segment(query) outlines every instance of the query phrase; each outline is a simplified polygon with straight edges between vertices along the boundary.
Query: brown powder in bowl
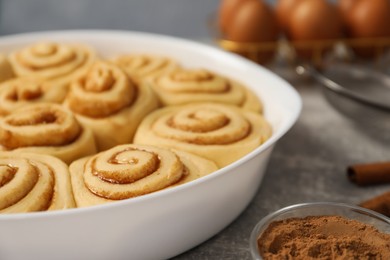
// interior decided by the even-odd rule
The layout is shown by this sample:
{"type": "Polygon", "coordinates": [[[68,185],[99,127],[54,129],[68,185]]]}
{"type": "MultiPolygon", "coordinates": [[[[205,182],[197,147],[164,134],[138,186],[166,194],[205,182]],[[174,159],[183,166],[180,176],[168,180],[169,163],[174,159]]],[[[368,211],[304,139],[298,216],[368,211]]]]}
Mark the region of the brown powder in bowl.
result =
{"type": "Polygon", "coordinates": [[[258,246],[261,256],[265,259],[390,259],[390,234],[381,233],[373,226],[354,220],[344,218],[340,216],[311,216],[303,218],[292,218],[284,220],[272,222],[263,233],[258,240],[258,246]]]}

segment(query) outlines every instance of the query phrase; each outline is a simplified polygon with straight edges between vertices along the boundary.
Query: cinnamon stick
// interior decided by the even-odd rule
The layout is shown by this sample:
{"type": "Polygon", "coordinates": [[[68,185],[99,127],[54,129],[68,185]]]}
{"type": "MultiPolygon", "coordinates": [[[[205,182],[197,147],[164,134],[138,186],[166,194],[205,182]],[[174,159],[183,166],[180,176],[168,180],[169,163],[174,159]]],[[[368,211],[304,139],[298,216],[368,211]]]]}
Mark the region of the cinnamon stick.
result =
{"type": "Polygon", "coordinates": [[[350,181],[362,186],[376,184],[390,183],[390,162],[376,162],[378,163],[360,164],[352,165],[347,168],[347,175],[350,181]]]}
{"type": "Polygon", "coordinates": [[[387,216],[390,217],[390,191],[389,191],[361,203],[359,206],[372,210],[387,216]]]}

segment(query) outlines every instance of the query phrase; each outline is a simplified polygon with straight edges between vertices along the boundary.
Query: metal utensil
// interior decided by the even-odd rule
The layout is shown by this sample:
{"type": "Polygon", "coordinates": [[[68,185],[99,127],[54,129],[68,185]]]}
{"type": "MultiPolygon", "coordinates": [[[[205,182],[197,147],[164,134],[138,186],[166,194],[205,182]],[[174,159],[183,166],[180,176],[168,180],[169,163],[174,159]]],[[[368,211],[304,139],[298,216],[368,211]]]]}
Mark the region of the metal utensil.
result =
{"type": "Polygon", "coordinates": [[[376,71],[369,68],[361,67],[355,65],[333,64],[326,66],[321,72],[313,67],[305,64],[296,67],[296,72],[300,75],[310,76],[323,86],[325,96],[331,105],[343,114],[363,125],[377,126],[381,128],[390,129],[390,76],[376,71]]]}
{"type": "Polygon", "coordinates": [[[310,65],[299,65],[296,69],[297,73],[301,75],[303,74],[307,74],[311,76],[328,89],[336,93],[352,100],[363,104],[390,112],[390,77],[385,74],[377,72],[373,70],[356,66],[340,65],[333,65],[325,70],[321,73],[310,65]]]}

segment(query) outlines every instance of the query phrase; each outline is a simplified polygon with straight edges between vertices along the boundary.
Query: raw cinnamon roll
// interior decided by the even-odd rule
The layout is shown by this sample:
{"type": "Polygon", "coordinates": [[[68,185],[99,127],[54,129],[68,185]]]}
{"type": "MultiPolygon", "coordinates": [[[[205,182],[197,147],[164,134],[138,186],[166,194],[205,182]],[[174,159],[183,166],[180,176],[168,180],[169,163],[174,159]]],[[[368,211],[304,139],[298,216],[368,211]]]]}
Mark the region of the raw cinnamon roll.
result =
{"type": "Polygon", "coordinates": [[[125,72],[116,65],[106,62],[97,62],[78,80],[72,83],[69,94],[65,100],[64,104],[74,112],[81,123],[92,129],[96,138],[98,149],[103,150],[108,149],[119,144],[130,143],[137,127],[144,116],[158,107],[158,100],[151,88],[144,84],[137,84],[132,81],[125,72]]]}
{"type": "Polygon", "coordinates": [[[148,146],[128,144],[126,145],[120,145],[90,157],[81,159],[76,161],[70,165],[71,179],[77,206],[83,207],[131,198],[137,196],[143,195],[196,179],[217,170],[217,166],[212,162],[203,158],[188,153],[170,150],[153,146],[148,146]]]}
{"type": "Polygon", "coordinates": [[[33,152],[43,154],[47,154],[55,156],[69,164],[74,160],[95,153],[96,149],[94,139],[91,130],[81,126],[73,115],[71,111],[57,104],[42,103],[38,104],[27,105],[0,119],[0,150],[6,150],[22,152],[33,152]]]}
{"type": "Polygon", "coordinates": [[[37,211],[56,210],[71,208],[75,207],[75,204],[72,191],[68,166],[60,160],[54,157],[47,155],[28,153],[0,152],[0,213],[21,213],[37,211]]]}
{"type": "Polygon", "coordinates": [[[240,158],[256,148],[269,138],[271,134],[271,127],[263,117],[259,114],[229,105],[204,103],[181,106],[176,106],[166,107],[155,111],[150,114],[143,120],[138,129],[134,138],[134,143],[139,144],[152,144],[165,147],[169,147],[193,153],[216,162],[219,167],[225,166],[240,158]]]}
{"type": "Polygon", "coordinates": [[[3,54],[0,54],[0,82],[2,82],[12,78],[15,76],[12,68],[7,57],[3,54]]]}
{"type": "Polygon", "coordinates": [[[26,105],[33,103],[51,102],[56,103],[61,103],[64,99],[67,93],[65,88],[58,87],[49,82],[39,79],[35,77],[20,77],[13,79],[9,80],[0,84],[0,115],[6,115],[19,108],[26,105]]]}
{"type": "Polygon", "coordinates": [[[151,85],[164,105],[180,105],[199,102],[214,102],[235,105],[256,112],[262,112],[262,104],[257,96],[244,86],[228,78],[204,69],[179,69],[157,77],[151,80],[151,85]]]}
{"type": "Polygon", "coordinates": [[[13,67],[15,74],[19,76],[37,76],[46,80],[53,80],[57,84],[62,84],[67,85],[73,78],[77,76],[89,67],[96,58],[95,52],[89,47],[79,44],[69,44],[50,42],[39,42],[12,53],[10,56],[10,61],[13,67]]]}
{"type": "Polygon", "coordinates": [[[161,75],[179,68],[179,66],[176,61],[162,56],[142,54],[129,54],[120,56],[114,59],[113,62],[121,67],[130,76],[138,81],[146,79],[155,77],[161,75]]]}

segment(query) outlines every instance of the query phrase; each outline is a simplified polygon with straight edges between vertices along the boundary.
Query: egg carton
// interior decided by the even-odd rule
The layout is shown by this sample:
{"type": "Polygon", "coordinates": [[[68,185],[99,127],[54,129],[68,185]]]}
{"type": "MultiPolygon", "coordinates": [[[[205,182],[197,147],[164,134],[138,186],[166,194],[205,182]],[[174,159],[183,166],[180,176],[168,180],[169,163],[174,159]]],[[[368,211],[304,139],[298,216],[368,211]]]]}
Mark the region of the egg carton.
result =
{"type": "Polygon", "coordinates": [[[217,39],[217,44],[223,49],[243,56],[257,63],[264,64],[277,60],[291,64],[295,64],[303,61],[318,65],[322,64],[324,60],[330,57],[340,60],[351,62],[373,61],[379,64],[383,65],[383,60],[387,53],[390,46],[390,37],[383,38],[347,38],[327,40],[291,41],[284,38],[277,41],[269,42],[239,42],[223,39],[221,38],[217,39]]]}

